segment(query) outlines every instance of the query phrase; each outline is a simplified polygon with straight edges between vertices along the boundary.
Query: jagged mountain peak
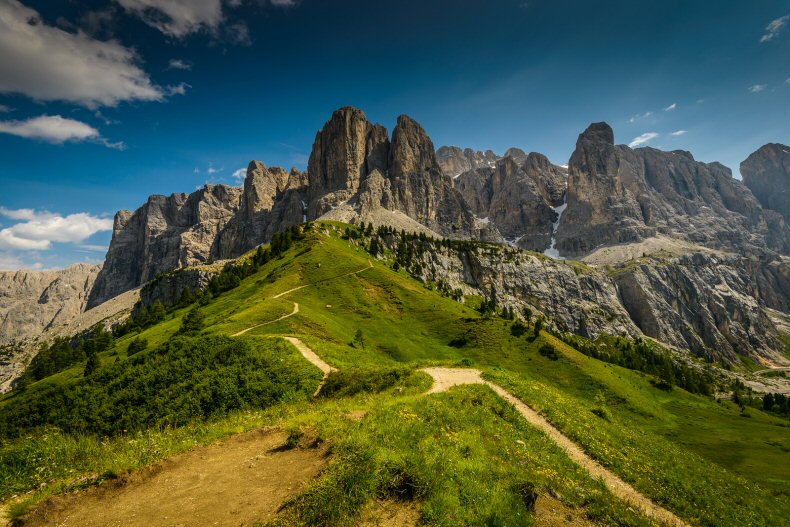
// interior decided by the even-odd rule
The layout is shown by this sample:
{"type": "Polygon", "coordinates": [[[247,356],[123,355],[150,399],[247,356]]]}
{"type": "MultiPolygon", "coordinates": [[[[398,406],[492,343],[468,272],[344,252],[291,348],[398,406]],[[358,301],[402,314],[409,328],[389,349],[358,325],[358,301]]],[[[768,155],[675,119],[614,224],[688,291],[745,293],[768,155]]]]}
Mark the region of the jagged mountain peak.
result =
{"type": "Polygon", "coordinates": [[[579,136],[577,144],[583,140],[587,141],[607,143],[607,144],[614,145],[614,132],[611,126],[605,122],[597,122],[589,125],[579,136]]]}

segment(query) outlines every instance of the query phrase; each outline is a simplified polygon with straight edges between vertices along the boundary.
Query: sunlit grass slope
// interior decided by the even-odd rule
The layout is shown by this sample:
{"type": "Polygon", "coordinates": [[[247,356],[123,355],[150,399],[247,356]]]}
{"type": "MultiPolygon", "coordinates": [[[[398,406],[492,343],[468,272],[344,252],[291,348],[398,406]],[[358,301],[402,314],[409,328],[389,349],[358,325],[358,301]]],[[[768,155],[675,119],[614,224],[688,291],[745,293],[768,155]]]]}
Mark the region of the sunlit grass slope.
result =
{"type": "MultiPolygon", "coordinates": [[[[265,410],[243,406],[224,415],[209,415],[182,428],[135,431],[133,438],[49,432],[3,441],[0,495],[3,499],[46,483],[57,491],[74,487],[80,476],[119,473],[226,434],[263,425],[279,425],[295,431],[309,429],[334,445],[331,468],[287,510],[282,523],[353,524],[364,504],[375,497],[401,496],[420,503],[424,521],[436,525],[524,525],[531,521],[528,491],[549,492],[603,524],[645,525],[651,522],[630,510],[572,464],[563,453],[484,387],[463,387],[446,394],[424,396],[426,376],[409,372],[425,365],[474,366],[538,410],[591,455],[646,495],[695,525],[781,525],[790,514],[790,431],[787,421],[752,409],[747,419],[732,404],[674,389],[668,392],[655,387],[649,376],[587,357],[548,334],[513,336],[509,319],[480,316],[475,298],[463,305],[438,293],[432,285],[419,282],[402,269],[395,271],[386,251],[376,259],[359,242],[342,238],[345,224],[314,224],[303,239],[232,289],[200,307],[206,318],[202,338],[229,336],[257,325],[239,338],[253,349],[276,350],[284,359],[302,365],[296,378],[286,381],[305,387],[295,395],[275,402],[265,410]],[[335,369],[354,373],[339,381],[337,392],[310,402],[309,388],[317,383],[316,370],[280,339],[282,335],[297,336],[335,369]],[[154,453],[140,450],[141,440],[161,445],[154,453]],[[539,352],[547,342],[558,352],[555,358],[539,352]],[[361,421],[345,417],[351,411],[366,412],[361,421]]],[[[135,335],[121,337],[101,357],[102,369],[161,349],[178,331],[189,308],[173,312],[168,319],[135,335]],[[126,349],[135,337],[149,342],[146,350],[128,359],[126,349]]],[[[83,382],[84,363],[27,386],[25,392],[0,399],[0,412],[22,405],[44,391],[83,382]]]]}

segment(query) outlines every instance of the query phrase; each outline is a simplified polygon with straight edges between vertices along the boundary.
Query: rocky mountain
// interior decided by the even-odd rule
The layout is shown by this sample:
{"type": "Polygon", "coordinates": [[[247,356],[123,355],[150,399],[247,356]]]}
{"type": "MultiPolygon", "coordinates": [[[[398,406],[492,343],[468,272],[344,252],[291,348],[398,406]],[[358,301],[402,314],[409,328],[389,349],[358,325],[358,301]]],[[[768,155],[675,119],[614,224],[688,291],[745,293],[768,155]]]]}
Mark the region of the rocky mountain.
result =
{"type": "Polygon", "coordinates": [[[8,272],[0,272],[0,345],[7,345],[19,341],[74,318],[82,312],[87,304],[88,296],[101,269],[101,265],[77,264],[61,270],[46,271],[24,270],[8,272]]]}
{"type": "Polygon", "coordinates": [[[507,247],[508,255],[433,253],[423,268],[476,294],[495,295],[505,304],[534,307],[568,330],[592,336],[604,332],[646,335],[707,358],[732,362],[741,354],[768,363],[781,362],[781,343],[765,309],[790,310],[790,261],[787,257],[790,236],[779,204],[760,201],[749,189],[761,180],[787,189],[780,152],[769,145],[745,162],[748,186],[732,178],[729,169],[717,163],[698,163],[690,153],[615,145],[613,131],[606,123],[595,123],[580,135],[567,169],[551,163],[545,156],[512,148],[503,155],[445,146],[436,151],[426,131],[412,118],[401,116],[392,132],[369,121],[361,110],[348,107],[336,111],[316,136],[306,172],[269,167],[256,160],[249,165],[243,188],[211,184],[189,195],[153,196],[137,212],[121,211],[116,217],[112,245],[88,303],[92,307],[122,292],[144,284],[165,272],[188,267],[194,271],[172,275],[143,290],[145,302],[176,300],[185,284],[205,284],[207,263],[238,257],[289,225],[318,219],[374,223],[446,238],[503,243],[555,256],[596,257],[593,265],[565,264],[507,247]]]}
{"type": "Polygon", "coordinates": [[[89,306],[95,306],[122,292],[143,284],[166,271],[212,260],[233,258],[266,241],[277,231],[300,222],[322,218],[394,224],[413,230],[421,228],[446,237],[501,240],[498,234],[477,220],[449,179],[444,176],[437,162],[433,144],[424,129],[409,116],[400,116],[391,138],[384,127],[369,122],[361,110],[348,107],[337,110],[316,137],[306,173],[268,167],[256,160],[249,164],[243,189],[224,185],[209,185],[189,195],[153,196],[137,211],[121,211],[116,215],[112,240],[104,267],[90,296],[89,306]]]}
{"type": "Polygon", "coordinates": [[[563,255],[582,256],[602,245],[635,242],[661,233],[710,247],[752,254],[767,249],[786,254],[790,251],[790,232],[781,215],[774,211],[763,209],[747,186],[732,177],[731,170],[718,163],[698,163],[689,152],[681,151],[666,152],[647,147],[636,149],[623,145],[615,145],[613,130],[605,123],[595,123],[580,135],[569,163],[568,192],[568,205],[557,233],[557,246],[563,255]]]}
{"type": "Polygon", "coordinates": [[[739,165],[744,184],[748,187],[764,208],[775,211],[782,215],[786,223],[790,222],[790,147],[785,145],[773,143],[765,145],[753,153],[739,165]]]}
{"type": "Polygon", "coordinates": [[[472,150],[471,148],[462,149],[456,146],[442,146],[436,152],[437,162],[443,173],[451,177],[456,177],[465,172],[483,167],[493,167],[500,158],[491,149],[484,152],[472,150]]]}
{"type": "Polygon", "coordinates": [[[542,252],[551,246],[554,222],[558,219],[557,208],[563,205],[568,172],[563,168],[553,164],[543,155],[533,152],[528,155],[518,149],[510,149],[504,156],[496,161],[493,166],[485,166],[466,171],[455,178],[455,185],[471,209],[479,218],[492,223],[506,240],[521,248],[542,252]]]}

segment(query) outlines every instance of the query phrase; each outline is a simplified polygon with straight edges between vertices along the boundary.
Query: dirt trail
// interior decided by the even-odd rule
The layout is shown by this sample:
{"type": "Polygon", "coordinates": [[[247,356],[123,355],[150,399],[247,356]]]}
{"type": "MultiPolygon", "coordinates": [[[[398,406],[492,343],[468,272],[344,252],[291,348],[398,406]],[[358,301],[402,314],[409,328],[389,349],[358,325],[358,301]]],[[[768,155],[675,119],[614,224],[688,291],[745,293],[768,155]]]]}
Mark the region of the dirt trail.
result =
{"type": "Polygon", "coordinates": [[[276,319],[259,324],[249,327],[236,333],[231,335],[233,337],[239,336],[244,334],[254,329],[277,322],[292,316],[296,315],[299,311],[299,304],[295,302],[294,303],[293,311],[276,319]]]}
{"type": "Polygon", "coordinates": [[[302,355],[310,362],[316,366],[322,371],[324,375],[321,382],[314,393],[314,397],[318,395],[324,384],[328,375],[333,371],[337,370],[325,362],[314,352],[298,338],[285,336],[283,338],[295,346],[302,355]]]}
{"type": "Polygon", "coordinates": [[[568,456],[588,471],[593,477],[602,479],[614,495],[636,507],[648,516],[659,520],[668,525],[680,527],[689,527],[686,523],[669,511],[656,504],[590,457],[576,444],[552,425],[541,415],[501,387],[482,378],[480,371],[471,369],[429,368],[423,370],[434,378],[434,384],[428,393],[444,392],[454,386],[468,384],[483,384],[489,386],[494,392],[514,406],[523,417],[531,424],[542,430],[566,452],[568,456]]]}
{"type": "Polygon", "coordinates": [[[326,463],[325,451],[320,449],[300,449],[282,450],[288,434],[277,431],[257,431],[231,437],[208,447],[195,449],[133,474],[123,483],[110,484],[78,494],[53,498],[45,502],[29,515],[27,526],[88,527],[165,527],[230,526],[250,525],[273,518],[285,500],[301,491],[306,483],[314,478],[326,463]]]}
{"type": "Polygon", "coordinates": [[[295,291],[320,283],[360,273],[373,267],[372,262],[368,261],[368,266],[358,270],[340,275],[324,279],[318,280],[318,281],[296,287],[280,293],[271,297],[274,299],[279,298],[288,294],[295,291]]]}

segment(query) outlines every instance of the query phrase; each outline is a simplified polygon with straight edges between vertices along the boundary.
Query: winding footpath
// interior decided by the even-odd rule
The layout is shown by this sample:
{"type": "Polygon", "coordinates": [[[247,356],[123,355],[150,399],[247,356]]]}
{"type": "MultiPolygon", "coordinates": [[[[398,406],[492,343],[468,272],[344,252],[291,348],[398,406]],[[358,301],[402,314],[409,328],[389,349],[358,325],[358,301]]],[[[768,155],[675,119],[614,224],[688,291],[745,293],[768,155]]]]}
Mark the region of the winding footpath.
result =
{"type": "Polygon", "coordinates": [[[551,424],[541,415],[501,387],[482,378],[479,370],[470,369],[429,368],[422,370],[433,378],[434,383],[428,394],[446,391],[454,386],[470,384],[482,384],[487,386],[509,403],[531,424],[547,434],[573,460],[590,473],[592,477],[601,479],[615,496],[637,508],[649,517],[654,518],[668,525],[680,527],[688,527],[688,524],[666,509],[656,504],[585,453],[580,447],[551,424]]]}
{"type": "MultiPolygon", "coordinates": [[[[502,387],[482,378],[480,370],[464,368],[437,368],[421,369],[431,377],[434,383],[426,395],[444,392],[455,386],[474,384],[486,385],[502,398],[509,403],[531,424],[546,434],[573,460],[590,473],[592,477],[602,480],[614,495],[633,506],[649,517],[674,527],[691,527],[687,523],[668,510],[655,503],[584,452],[582,448],[561,432],[536,411],[502,387]]],[[[323,378],[313,396],[318,396],[329,374],[337,370],[324,361],[311,349],[298,338],[291,336],[281,336],[294,346],[304,357],[323,372],[323,378]]],[[[258,327],[273,323],[299,313],[298,304],[294,302],[294,311],[277,319],[250,327],[232,335],[239,336],[258,327]]],[[[369,261],[369,266],[359,270],[321,281],[322,282],[356,274],[371,268],[373,264],[369,261]]],[[[314,282],[282,292],[271,298],[277,298],[319,282],[314,282]]]]}

